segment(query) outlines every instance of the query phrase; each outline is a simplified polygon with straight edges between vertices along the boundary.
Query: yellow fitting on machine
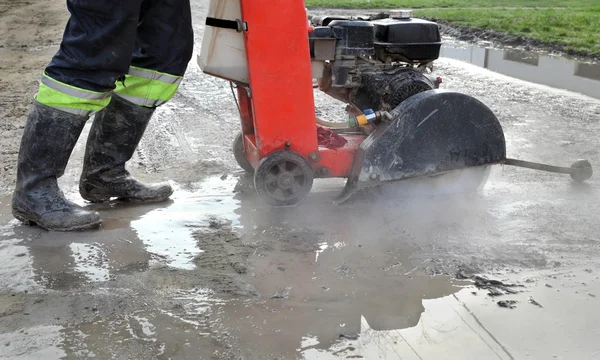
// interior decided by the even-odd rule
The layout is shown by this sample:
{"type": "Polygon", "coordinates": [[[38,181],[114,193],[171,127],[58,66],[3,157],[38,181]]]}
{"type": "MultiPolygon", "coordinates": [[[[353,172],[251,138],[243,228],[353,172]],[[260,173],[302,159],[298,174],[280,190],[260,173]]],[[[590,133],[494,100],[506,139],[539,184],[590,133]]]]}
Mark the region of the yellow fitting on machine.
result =
{"type": "Polygon", "coordinates": [[[366,115],[363,114],[356,117],[356,120],[358,124],[358,126],[363,126],[368,124],[369,122],[366,115]]]}
{"type": "Polygon", "coordinates": [[[384,111],[373,111],[367,108],[362,115],[354,116],[350,115],[347,123],[343,123],[331,122],[316,117],[316,123],[322,126],[333,128],[341,129],[349,127],[350,128],[355,128],[367,125],[371,123],[382,119],[387,118],[391,119],[391,115],[384,111]]]}
{"type": "Polygon", "coordinates": [[[370,109],[366,109],[368,110],[364,110],[364,114],[356,116],[349,115],[349,125],[351,128],[364,126],[378,120],[382,118],[382,113],[378,111],[376,112],[370,109]]]}

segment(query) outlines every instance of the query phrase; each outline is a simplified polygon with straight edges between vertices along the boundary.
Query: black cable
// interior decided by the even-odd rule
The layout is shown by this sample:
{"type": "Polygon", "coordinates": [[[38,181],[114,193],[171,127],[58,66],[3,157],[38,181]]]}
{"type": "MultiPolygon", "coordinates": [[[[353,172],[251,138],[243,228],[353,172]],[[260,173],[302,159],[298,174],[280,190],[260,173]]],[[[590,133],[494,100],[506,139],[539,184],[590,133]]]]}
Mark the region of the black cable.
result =
{"type": "Polygon", "coordinates": [[[241,119],[241,116],[242,118],[241,111],[237,98],[235,94],[233,83],[234,82],[230,82],[230,86],[234,100],[236,104],[237,109],[241,119]]]}

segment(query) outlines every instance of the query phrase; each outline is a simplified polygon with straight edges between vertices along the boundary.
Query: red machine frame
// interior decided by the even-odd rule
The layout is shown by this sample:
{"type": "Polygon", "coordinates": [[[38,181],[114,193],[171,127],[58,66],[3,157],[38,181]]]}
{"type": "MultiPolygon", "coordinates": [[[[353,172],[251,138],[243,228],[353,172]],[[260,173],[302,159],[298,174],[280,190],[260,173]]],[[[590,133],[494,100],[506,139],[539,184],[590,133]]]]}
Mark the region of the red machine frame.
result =
{"type": "Polygon", "coordinates": [[[362,135],[344,135],[347,142],[344,147],[336,149],[319,147],[316,123],[311,63],[308,34],[312,30],[308,25],[307,18],[303,1],[293,0],[240,0],[243,19],[248,25],[248,31],[244,31],[244,36],[250,82],[250,88],[238,87],[238,91],[243,139],[246,157],[251,165],[256,168],[260,160],[274,152],[286,149],[291,150],[305,158],[314,170],[314,177],[348,177],[353,164],[356,151],[366,137],[362,135]]]}
{"type": "MultiPolygon", "coordinates": [[[[243,33],[249,81],[237,87],[241,121],[241,134],[234,143],[234,154],[239,165],[248,172],[254,170],[254,181],[257,192],[270,204],[280,206],[295,205],[310,191],[314,178],[348,178],[345,188],[334,202],[339,203],[349,198],[357,189],[379,184],[381,173],[387,174],[386,182],[431,175],[431,160],[422,161],[418,156],[409,157],[413,170],[400,174],[390,174],[389,166],[381,166],[380,161],[395,165],[396,159],[381,159],[380,154],[386,151],[387,142],[366,141],[365,133],[347,133],[342,135],[346,141],[345,145],[335,149],[319,146],[319,136],[315,111],[312,64],[309,41],[310,27],[303,0],[239,0],[242,18],[225,27],[243,33]],[[363,162],[366,155],[380,173],[372,172],[363,162]]],[[[422,154],[426,152],[440,160],[434,164],[437,174],[472,167],[479,167],[497,164],[511,165],[552,172],[570,174],[573,180],[580,182],[590,178],[594,172],[588,160],[578,160],[569,168],[552,166],[507,158],[503,132],[497,117],[482,103],[466,95],[453,92],[433,91],[422,94],[403,104],[411,109],[407,118],[400,117],[393,121],[403,121],[418,127],[421,134],[452,129],[449,139],[461,138],[461,151],[452,150],[449,162],[446,143],[432,147],[417,141],[406,154],[422,154]],[[445,119],[436,118],[425,123],[426,128],[419,127],[438,110],[427,115],[423,111],[431,104],[436,104],[445,99],[463,107],[452,106],[453,113],[444,112],[445,119]],[[463,113],[478,113],[477,125],[463,113]],[[446,127],[450,121],[453,127],[446,127]],[[480,134],[473,138],[472,133],[480,134]]],[[[384,128],[380,134],[395,139],[399,135],[397,126],[384,128]]],[[[406,168],[406,161],[400,165],[406,168]]],[[[227,24],[234,21],[226,19],[227,24]]]]}

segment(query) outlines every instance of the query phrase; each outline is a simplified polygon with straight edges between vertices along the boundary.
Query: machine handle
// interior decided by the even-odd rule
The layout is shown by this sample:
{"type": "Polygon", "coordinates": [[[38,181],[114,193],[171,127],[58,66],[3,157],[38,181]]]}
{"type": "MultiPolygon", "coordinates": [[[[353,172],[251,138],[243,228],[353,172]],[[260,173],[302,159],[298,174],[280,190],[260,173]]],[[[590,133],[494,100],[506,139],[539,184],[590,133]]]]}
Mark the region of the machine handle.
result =
{"type": "Polygon", "coordinates": [[[587,180],[593,175],[593,170],[589,161],[582,159],[575,162],[569,167],[562,167],[543,164],[508,158],[504,160],[503,164],[543,171],[555,173],[569,174],[574,181],[581,182],[587,180]]]}
{"type": "Polygon", "coordinates": [[[573,173],[575,171],[579,171],[579,169],[575,169],[564,167],[555,166],[537,163],[526,161],[514,159],[507,158],[503,164],[507,165],[526,168],[543,171],[556,173],[569,174],[573,173]]]}
{"type": "Polygon", "coordinates": [[[211,17],[207,17],[205,25],[220,28],[236,30],[238,32],[247,31],[247,24],[239,20],[228,20],[215,18],[211,17]]]}

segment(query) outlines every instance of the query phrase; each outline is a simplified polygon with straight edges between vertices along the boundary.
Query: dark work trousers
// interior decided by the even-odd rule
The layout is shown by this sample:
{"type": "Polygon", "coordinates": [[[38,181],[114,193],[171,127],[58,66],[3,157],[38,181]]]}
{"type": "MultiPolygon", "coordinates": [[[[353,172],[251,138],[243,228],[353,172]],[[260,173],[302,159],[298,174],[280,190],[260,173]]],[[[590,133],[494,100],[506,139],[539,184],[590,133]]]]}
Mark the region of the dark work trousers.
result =
{"type": "Polygon", "coordinates": [[[175,76],[183,76],[192,55],[193,47],[193,33],[189,0],[67,0],[67,6],[71,16],[68,21],[60,48],[45,70],[46,75],[53,79],[71,86],[100,93],[114,90],[116,81],[128,73],[130,66],[151,70],[175,76]]]}

